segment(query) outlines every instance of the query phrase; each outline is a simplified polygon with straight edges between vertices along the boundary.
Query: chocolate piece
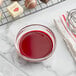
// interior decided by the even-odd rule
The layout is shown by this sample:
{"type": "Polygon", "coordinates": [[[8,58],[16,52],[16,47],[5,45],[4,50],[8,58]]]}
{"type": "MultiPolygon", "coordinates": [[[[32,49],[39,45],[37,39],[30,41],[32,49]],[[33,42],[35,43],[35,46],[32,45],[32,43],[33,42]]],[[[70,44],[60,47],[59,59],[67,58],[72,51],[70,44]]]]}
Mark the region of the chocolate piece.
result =
{"type": "Polygon", "coordinates": [[[40,0],[41,2],[46,3],[50,0],[40,0]]]}
{"type": "Polygon", "coordinates": [[[8,11],[14,18],[18,16],[23,13],[23,9],[19,4],[19,3],[15,1],[16,2],[14,2],[9,6],[7,8],[8,11]]]}
{"type": "Polygon", "coordinates": [[[21,1],[19,0],[10,0],[13,1],[21,1]]]}
{"type": "Polygon", "coordinates": [[[3,1],[4,0],[0,0],[0,7],[2,5],[3,1]]]}
{"type": "Polygon", "coordinates": [[[37,5],[37,0],[26,0],[25,3],[25,7],[31,9],[36,7],[37,5]]]}

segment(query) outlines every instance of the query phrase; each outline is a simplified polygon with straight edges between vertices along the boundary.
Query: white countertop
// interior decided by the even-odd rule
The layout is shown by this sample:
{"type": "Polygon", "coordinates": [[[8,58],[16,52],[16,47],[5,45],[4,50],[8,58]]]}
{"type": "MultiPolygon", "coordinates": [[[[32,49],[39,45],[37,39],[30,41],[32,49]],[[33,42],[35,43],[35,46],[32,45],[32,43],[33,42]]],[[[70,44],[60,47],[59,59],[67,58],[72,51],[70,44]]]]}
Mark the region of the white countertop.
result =
{"type": "Polygon", "coordinates": [[[54,22],[53,24],[53,19],[58,17],[61,14],[67,11],[67,10],[74,9],[76,6],[76,0],[68,0],[62,3],[47,9],[42,11],[26,17],[16,21],[7,25],[1,26],[0,29],[0,53],[1,51],[0,60],[0,76],[76,76],[76,64],[73,60],[73,59],[68,50],[64,41],[58,31],[55,27],[54,22]],[[29,24],[42,24],[52,29],[55,34],[57,42],[56,48],[54,53],[53,56],[46,60],[40,63],[30,63],[17,56],[15,46],[14,48],[14,43],[15,37],[19,29],[24,26],[28,25],[29,24]],[[4,59],[7,58],[6,60],[4,59]]]}

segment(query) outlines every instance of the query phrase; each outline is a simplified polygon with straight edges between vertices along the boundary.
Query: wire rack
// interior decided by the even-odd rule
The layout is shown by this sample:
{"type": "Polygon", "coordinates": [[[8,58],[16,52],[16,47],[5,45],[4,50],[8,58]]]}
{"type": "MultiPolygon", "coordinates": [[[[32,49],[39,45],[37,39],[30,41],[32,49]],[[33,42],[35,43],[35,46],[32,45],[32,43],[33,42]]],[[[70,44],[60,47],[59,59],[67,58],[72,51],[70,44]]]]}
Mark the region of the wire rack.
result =
{"type": "Polygon", "coordinates": [[[19,17],[15,18],[13,18],[9,13],[6,8],[8,6],[12,3],[11,0],[4,0],[4,1],[1,7],[0,6],[0,10],[2,13],[2,19],[0,21],[0,26],[6,24],[7,24],[14,21],[26,16],[30,15],[37,12],[47,8],[55,5],[64,1],[66,0],[49,0],[49,2],[47,4],[43,3],[39,0],[37,0],[37,4],[36,8],[32,9],[29,9],[25,8],[25,4],[24,6],[25,0],[23,0],[19,1],[19,3],[24,9],[23,15],[22,13],[19,17]]]}

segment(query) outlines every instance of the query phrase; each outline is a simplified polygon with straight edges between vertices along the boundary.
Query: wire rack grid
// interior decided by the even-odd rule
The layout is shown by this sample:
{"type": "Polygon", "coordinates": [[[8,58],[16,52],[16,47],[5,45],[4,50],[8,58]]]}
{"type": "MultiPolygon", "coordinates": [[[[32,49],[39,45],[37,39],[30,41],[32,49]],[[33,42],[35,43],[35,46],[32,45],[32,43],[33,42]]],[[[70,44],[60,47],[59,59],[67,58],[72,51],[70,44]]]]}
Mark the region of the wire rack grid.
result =
{"type": "Polygon", "coordinates": [[[29,9],[25,8],[25,4],[24,6],[25,0],[23,0],[19,1],[19,3],[24,9],[23,15],[22,13],[19,17],[15,18],[13,18],[9,13],[6,8],[8,6],[12,3],[11,0],[4,0],[3,4],[2,5],[1,7],[0,5],[0,12],[2,12],[2,19],[0,21],[0,26],[5,25],[3,24],[7,24],[14,21],[26,16],[30,15],[37,12],[47,8],[53,6],[62,2],[66,0],[49,0],[49,2],[47,4],[43,3],[39,0],[37,0],[37,4],[36,8],[32,9],[29,9]]]}

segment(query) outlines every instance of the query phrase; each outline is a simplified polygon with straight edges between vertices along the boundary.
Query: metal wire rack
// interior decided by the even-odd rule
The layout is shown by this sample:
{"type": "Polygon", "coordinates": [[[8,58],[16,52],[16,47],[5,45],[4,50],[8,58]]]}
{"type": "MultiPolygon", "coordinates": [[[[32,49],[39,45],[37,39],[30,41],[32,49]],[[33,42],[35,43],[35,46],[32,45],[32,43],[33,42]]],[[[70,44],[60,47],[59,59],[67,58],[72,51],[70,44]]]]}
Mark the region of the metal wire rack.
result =
{"type": "Polygon", "coordinates": [[[1,7],[0,6],[0,10],[2,13],[2,19],[0,21],[0,26],[6,24],[7,24],[14,21],[26,16],[30,15],[37,12],[47,8],[55,5],[64,1],[66,0],[49,0],[49,2],[47,4],[43,3],[39,0],[37,0],[37,4],[36,8],[32,9],[29,9],[25,8],[25,4],[24,6],[25,0],[23,0],[19,1],[20,4],[24,9],[23,15],[22,13],[19,17],[15,18],[13,18],[9,13],[6,8],[8,6],[12,3],[11,0],[4,0],[4,1],[1,7]]]}

